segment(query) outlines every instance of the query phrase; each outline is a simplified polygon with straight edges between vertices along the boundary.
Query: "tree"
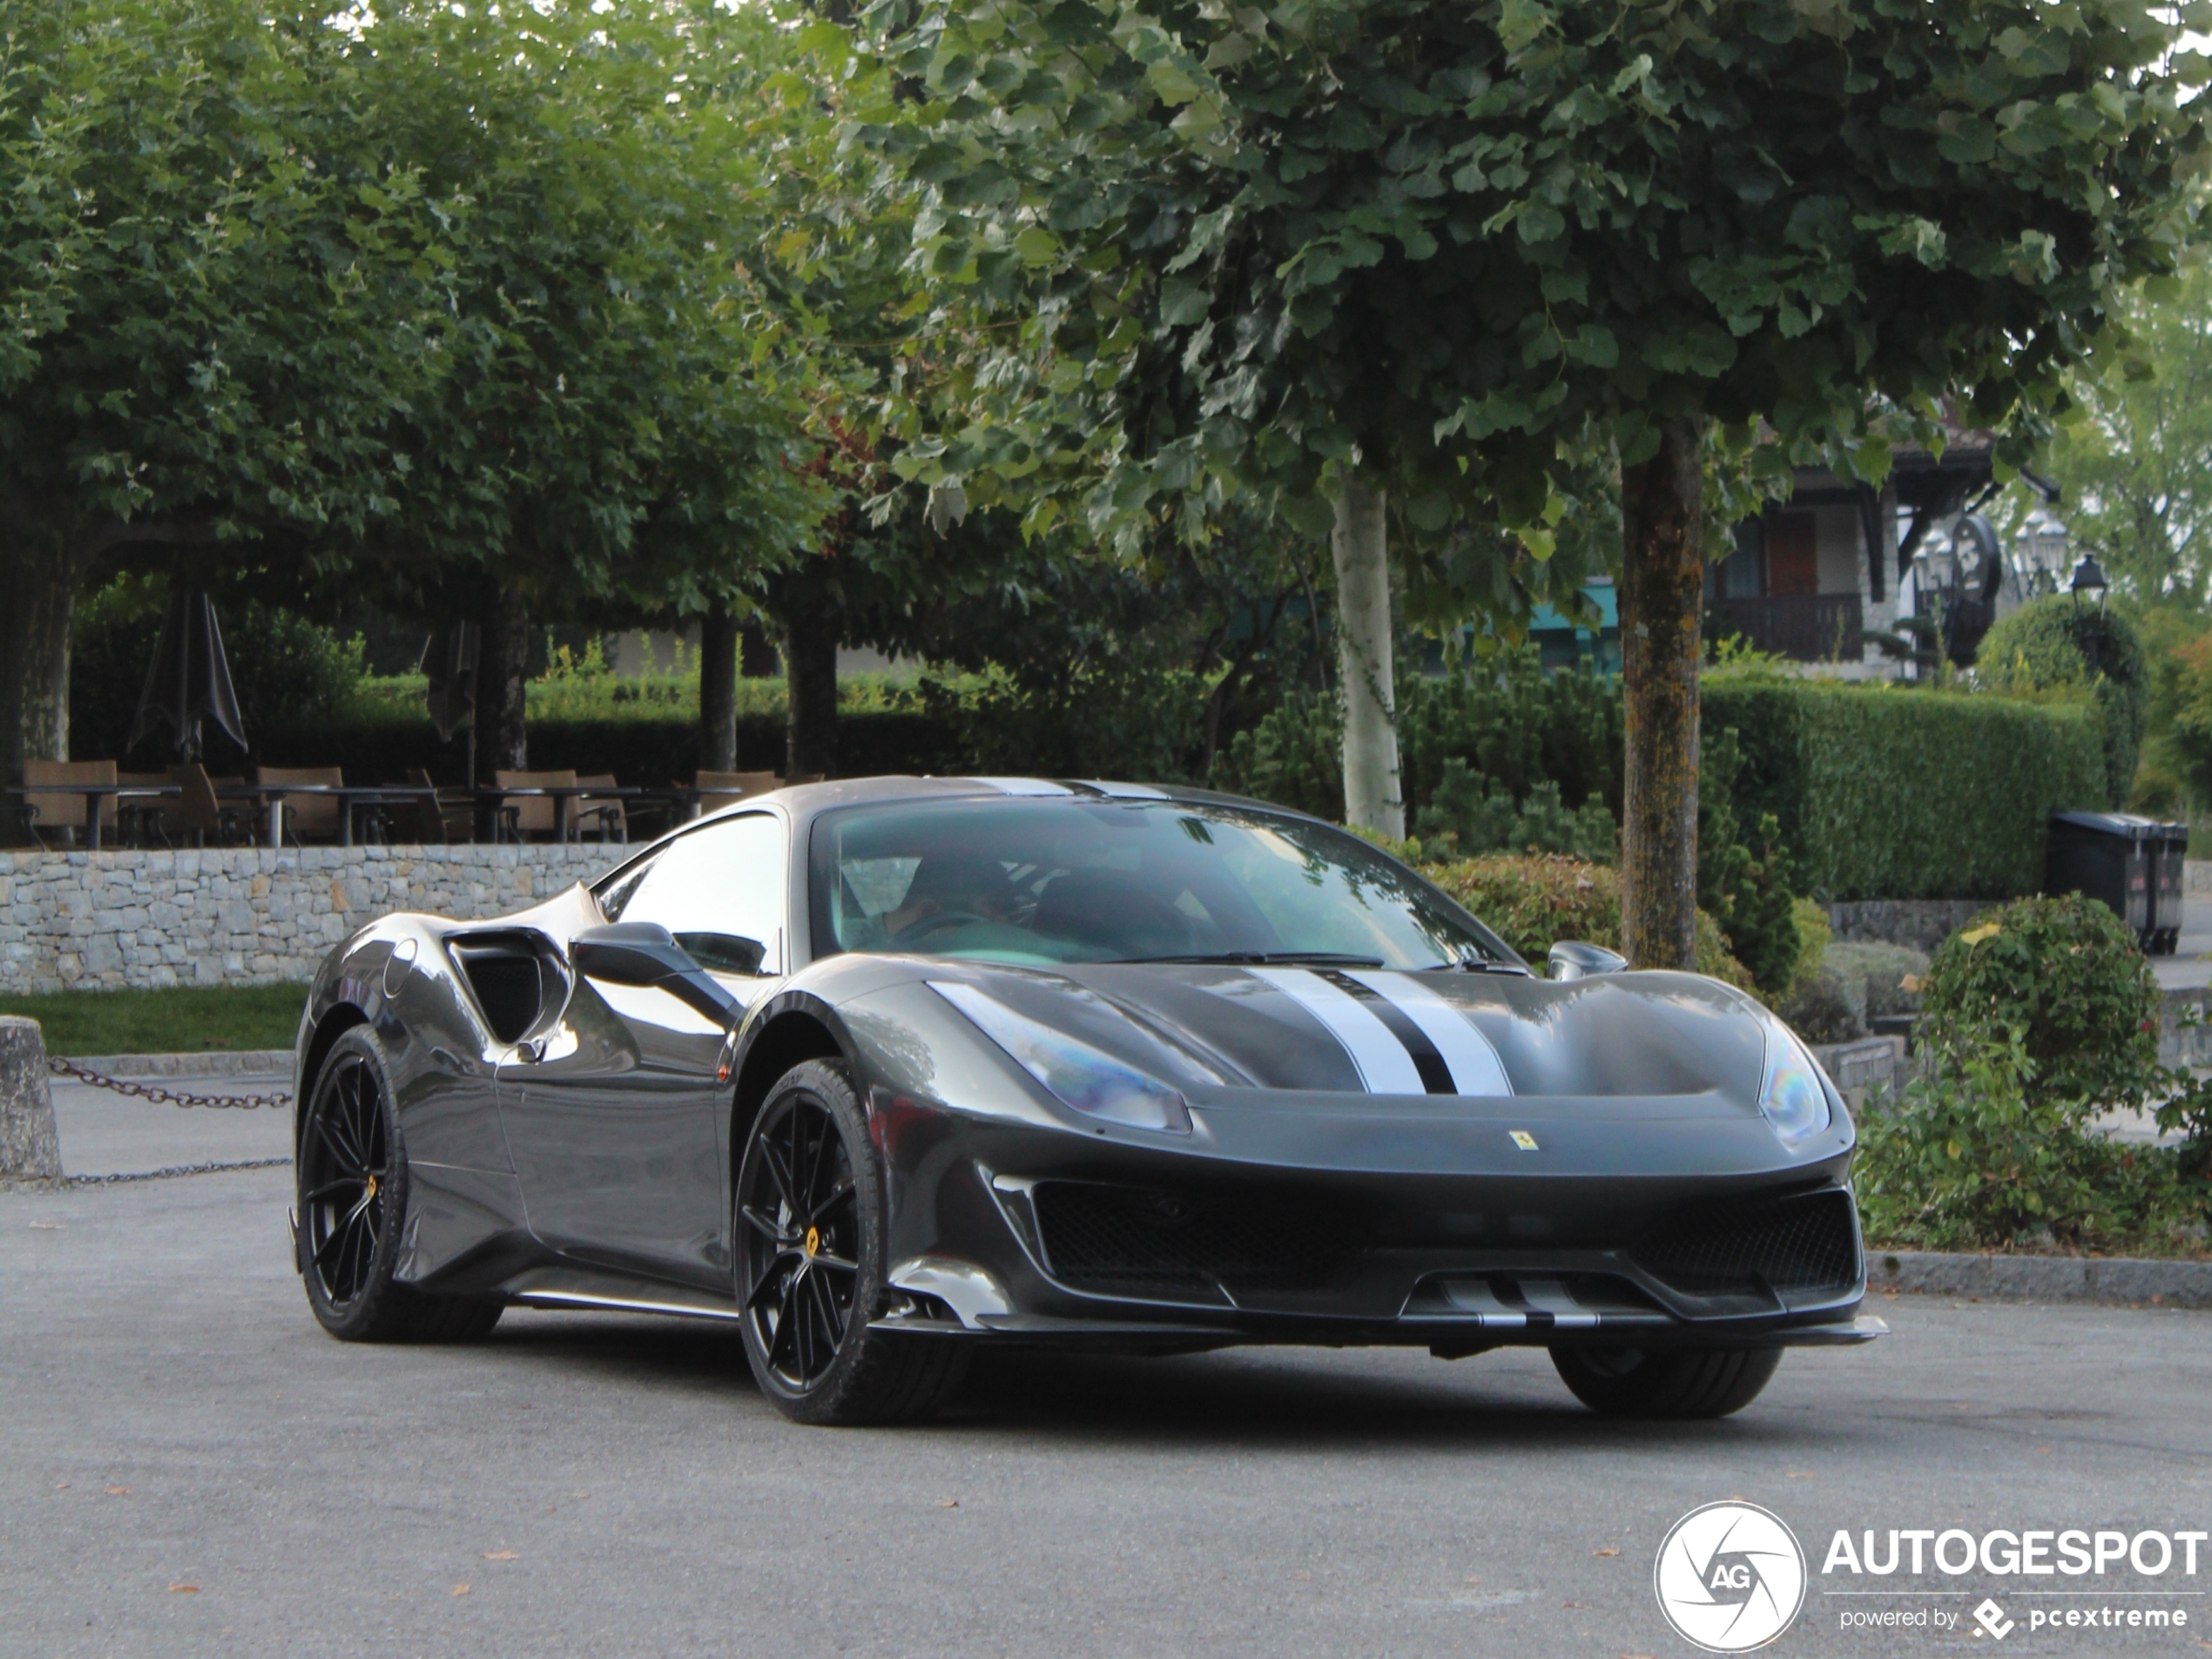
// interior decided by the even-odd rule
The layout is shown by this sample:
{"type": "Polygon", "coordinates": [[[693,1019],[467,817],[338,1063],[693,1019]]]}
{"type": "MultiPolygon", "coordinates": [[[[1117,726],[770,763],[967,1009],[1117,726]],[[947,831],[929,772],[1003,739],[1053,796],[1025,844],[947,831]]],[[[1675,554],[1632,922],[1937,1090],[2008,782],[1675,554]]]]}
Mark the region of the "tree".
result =
{"type": "Polygon", "coordinates": [[[99,6],[55,0],[8,8],[0,48],[0,246],[8,322],[0,349],[0,777],[13,781],[26,758],[66,758],[70,626],[79,591],[94,566],[127,549],[361,534],[382,515],[400,479],[372,428],[419,383],[428,357],[418,293],[408,275],[430,225],[406,172],[341,179],[347,119],[339,37],[307,17],[219,0],[131,0],[99,6]]]}
{"type": "Polygon", "coordinates": [[[2103,376],[2076,380],[2077,407],[2055,435],[2047,463],[2050,479],[2060,488],[2063,519],[2076,546],[2098,556],[2116,591],[2148,605],[2167,601],[2202,610],[2212,577],[2212,277],[2200,260],[2192,260],[2181,274],[2122,298],[2121,311],[2135,339],[2137,349],[2103,376]]]}
{"type": "Polygon", "coordinates": [[[1936,398],[1953,393],[1977,424],[2009,423],[2007,457],[2021,458],[2067,368],[2124,337],[2106,325],[2122,285],[2171,266],[2204,135],[2186,91],[2205,78],[2168,14],[2135,0],[2035,5],[2026,0],[1671,0],[1626,8],[1590,0],[1350,0],[1267,11],[1195,1],[1012,0],[978,12],[940,0],[877,0],[863,42],[929,102],[924,118],[859,127],[921,186],[916,261],[967,292],[940,325],[939,409],[916,409],[908,464],[918,480],[978,502],[1020,502],[1033,525],[1073,512],[1127,545],[1165,517],[1191,534],[1219,502],[1250,492],[1309,526],[1380,495],[1413,536],[1463,537],[1518,581],[1536,583],[1598,455],[1619,465],[1628,742],[1623,940],[1635,961],[1672,967],[1694,961],[1698,635],[1703,564],[1737,509],[1809,460],[1878,482],[1897,428],[1932,435],[1936,398]]]}
{"type": "Polygon", "coordinates": [[[809,382],[777,353],[778,327],[750,262],[776,234],[773,127],[792,100],[783,37],[767,18],[700,5],[576,3],[509,10],[400,3],[360,13],[351,52],[361,91],[358,152],[416,177],[443,230],[426,280],[436,295],[437,381],[395,411],[383,435],[408,475],[395,510],[353,555],[355,571],[421,608],[475,616],[482,629],[476,710],[483,769],[526,765],[523,681],[532,616],[705,614],[797,554],[826,505],[803,432],[809,382]]]}

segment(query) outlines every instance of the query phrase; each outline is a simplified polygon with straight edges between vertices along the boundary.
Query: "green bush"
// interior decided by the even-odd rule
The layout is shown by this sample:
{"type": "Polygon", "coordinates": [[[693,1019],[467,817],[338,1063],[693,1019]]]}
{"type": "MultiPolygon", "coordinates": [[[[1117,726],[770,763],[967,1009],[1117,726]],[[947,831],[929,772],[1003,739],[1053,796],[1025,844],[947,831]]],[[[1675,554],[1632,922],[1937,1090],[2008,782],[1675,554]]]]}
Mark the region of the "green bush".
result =
{"type": "Polygon", "coordinates": [[[2209,1193],[2204,1174],[2212,1142],[2212,1086],[2158,1063],[2160,990],[2130,932],[2101,903],[2076,894],[2021,900],[1989,914],[1943,944],[1927,972],[1919,1027],[1920,1072],[1898,1099],[1871,1103],[1856,1168],[1870,1237],[1899,1244],[1954,1247],[2188,1250],[2202,1245],[2209,1193]],[[2123,1143],[2099,1131],[2095,1120],[2110,1109],[2155,1108],[2161,1126],[2188,1136],[2181,1148],[2123,1143]]]}
{"type": "Polygon", "coordinates": [[[2136,1103],[2153,1088],[2163,995],[2133,933],[2101,901],[2076,894],[2021,900],[1986,914],[1943,942],[1926,974],[1919,1032],[1920,1042],[1942,1050],[1986,1046],[2006,1032],[2022,1032],[2033,1076],[2020,1084],[2030,1103],[2039,1108],[2078,1103],[2085,1111],[2136,1103]]]}
{"type": "Polygon", "coordinates": [[[1773,813],[1764,813],[1748,835],[1737,817],[1735,792],[1742,769],[1741,750],[1736,730],[1706,724],[1701,748],[1698,898],[1723,928],[1731,954],[1744,964],[1762,992],[1772,998],[1787,995],[1804,950],[1796,917],[1791,866],[1773,813]]]}
{"type": "MultiPolygon", "coordinates": [[[[1561,939],[1581,940],[1618,950],[1621,938],[1620,875],[1614,868],[1557,854],[1491,856],[1425,867],[1421,873],[1478,916],[1520,954],[1541,968],[1552,944],[1561,939]]],[[[1712,916],[1698,912],[1696,970],[1747,990],[1756,989],[1746,968],[1729,954],[1722,932],[1712,916]]]]}
{"type": "Polygon", "coordinates": [[[1981,685],[2003,693],[2033,694],[2066,687],[2090,687],[2102,718],[2107,806],[2124,806],[2130,798],[2150,711],[2149,667],[2137,631],[2127,617],[2115,610],[2077,602],[2070,593],[2035,600],[1997,622],[1982,639],[1977,655],[1974,677],[1981,685]]]}
{"type": "Polygon", "coordinates": [[[1415,817],[1417,838],[1441,856],[1469,856],[1499,851],[1568,853],[1594,862],[1612,864],[1618,857],[1619,828],[1601,795],[1591,794],[1578,811],[1567,809],[1557,784],[1547,779],[1533,786],[1525,799],[1517,803],[1501,783],[1480,778],[1457,756],[1445,761],[1441,778],[1429,802],[1415,817]]]}
{"type": "Polygon", "coordinates": [[[1854,1180],[1869,1239],[1878,1244],[1939,1249],[2027,1248],[2188,1252],[2202,1246],[2206,1189],[2172,1150],[2118,1142],[2088,1130],[2077,1106],[2051,1098],[2019,1029],[2000,1029],[1975,1043],[1939,1049],[1898,1100],[1875,1103],[1861,1129],[1854,1180]]]}
{"type": "Polygon", "coordinates": [[[1743,760],[1732,795],[1738,823],[1755,826],[1771,814],[1782,845],[1791,850],[1797,887],[1824,900],[1962,897],[2007,898],[2040,887],[2049,813],[2099,805],[2107,791],[2099,715],[2086,701],[2034,702],[2007,697],[1792,678],[1773,672],[1708,671],[1703,691],[1705,731],[1735,729],[1743,760]]]}
{"type": "Polygon", "coordinates": [[[1190,781],[1202,765],[1203,718],[1208,688],[1202,678],[1186,670],[1157,671],[1150,665],[1106,656],[1079,664],[1049,684],[1018,679],[995,665],[980,676],[926,674],[920,682],[918,708],[949,738],[950,770],[979,773],[1103,779],[1136,782],[1190,781]]]}

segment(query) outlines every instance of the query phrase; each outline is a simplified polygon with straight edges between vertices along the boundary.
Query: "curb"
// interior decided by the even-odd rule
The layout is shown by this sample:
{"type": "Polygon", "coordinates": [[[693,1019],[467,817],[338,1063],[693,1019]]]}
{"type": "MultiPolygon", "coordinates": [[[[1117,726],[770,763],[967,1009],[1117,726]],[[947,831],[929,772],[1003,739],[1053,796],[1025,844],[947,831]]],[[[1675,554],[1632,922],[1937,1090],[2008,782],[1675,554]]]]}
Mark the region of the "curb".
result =
{"type": "Polygon", "coordinates": [[[2212,1261],[1868,1251],[1869,1290],[2011,1301],[2212,1308],[2212,1261]]]}
{"type": "Polygon", "coordinates": [[[289,1076],[296,1059],[293,1050],[287,1049],[267,1050],[213,1051],[162,1054],[66,1056],[76,1063],[110,1076],[125,1078],[220,1076],[275,1074],[289,1076]]]}

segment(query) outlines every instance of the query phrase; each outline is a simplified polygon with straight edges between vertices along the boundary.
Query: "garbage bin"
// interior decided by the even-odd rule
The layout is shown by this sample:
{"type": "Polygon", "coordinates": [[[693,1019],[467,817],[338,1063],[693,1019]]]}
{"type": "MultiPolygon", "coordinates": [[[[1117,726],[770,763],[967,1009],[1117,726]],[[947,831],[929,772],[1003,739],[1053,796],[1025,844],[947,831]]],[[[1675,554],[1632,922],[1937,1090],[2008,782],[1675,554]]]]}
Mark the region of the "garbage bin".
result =
{"type": "Polygon", "coordinates": [[[2162,823],[2134,814],[2114,813],[2063,813],[2052,815],[2048,830],[2046,892],[2079,892],[2101,900],[2135,933],[2144,951],[2171,950],[2180,930],[2182,887],[2181,852],[2186,847],[2186,826],[2162,823]],[[2175,846],[2170,897],[2164,896],[2168,844],[2175,846]]]}
{"type": "Polygon", "coordinates": [[[2172,954],[2176,951],[2182,922],[2188,830],[2186,823],[2161,823],[2154,840],[2159,853],[2152,883],[2152,954],[2172,954]]]}

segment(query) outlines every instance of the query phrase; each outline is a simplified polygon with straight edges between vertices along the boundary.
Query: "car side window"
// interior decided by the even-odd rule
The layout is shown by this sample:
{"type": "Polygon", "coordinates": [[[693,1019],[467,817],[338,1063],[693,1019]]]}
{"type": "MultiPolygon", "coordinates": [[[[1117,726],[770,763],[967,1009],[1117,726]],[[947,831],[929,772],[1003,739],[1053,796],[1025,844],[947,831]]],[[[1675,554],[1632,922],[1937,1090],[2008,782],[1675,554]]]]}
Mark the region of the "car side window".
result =
{"type": "MultiPolygon", "coordinates": [[[[604,896],[604,908],[624,922],[657,922],[676,935],[722,934],[755,941],[764,948],[759,972],[782,971],[787,867],[785,829],[780,819],[771,813],[752,813],[719,821],[677,837],[639,872],[604,896]]],[[[707,967],[735,968],[736,964],[709,961],[707,967]]]]}

